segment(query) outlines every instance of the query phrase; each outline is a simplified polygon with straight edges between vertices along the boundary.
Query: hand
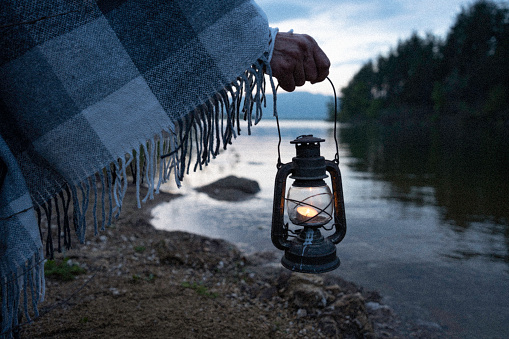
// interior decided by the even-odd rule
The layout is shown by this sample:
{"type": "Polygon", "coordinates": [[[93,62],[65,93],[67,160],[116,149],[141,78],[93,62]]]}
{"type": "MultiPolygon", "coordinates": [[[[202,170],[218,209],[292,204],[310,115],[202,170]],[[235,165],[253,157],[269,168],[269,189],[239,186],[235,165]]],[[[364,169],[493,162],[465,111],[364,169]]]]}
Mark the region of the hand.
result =
{"type": "Polygon", "coordinates": [[[313,83],[324,81],[329,73],[330,62],[328,58],[313,38],[305,34],[284,33],[280,32],[276,36],[273,54],[270,64],[272,69],[273,76],[277,78],[280,87],[289,92],[294,91],[296,86],[303,86],[307,80],[313,83]]]}

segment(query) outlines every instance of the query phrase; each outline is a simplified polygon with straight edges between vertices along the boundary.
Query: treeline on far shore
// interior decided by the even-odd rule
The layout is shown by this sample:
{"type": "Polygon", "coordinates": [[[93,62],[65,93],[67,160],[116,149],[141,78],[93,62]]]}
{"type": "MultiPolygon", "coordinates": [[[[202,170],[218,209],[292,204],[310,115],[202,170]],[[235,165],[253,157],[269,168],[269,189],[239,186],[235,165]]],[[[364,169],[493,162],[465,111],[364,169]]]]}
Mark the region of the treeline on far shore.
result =
{"type": "MultiPolygon", "coordinates": [[[[353,122],[373,120],[386,124],[394,124],[404,120],[431,123],[443,120],[467,121],[509,127],[509,10],[508,5],[485,0],[479,0],[462,9],[445,38],[441,38],[429,33],[423,37],[414,32],[407,40],[402,41],[385,56],[381,55],[365,64],[342,91],[340,120],[344,122],[353,122]]],[[[333,101],[328,109],[333,114],[333,101]]]]}

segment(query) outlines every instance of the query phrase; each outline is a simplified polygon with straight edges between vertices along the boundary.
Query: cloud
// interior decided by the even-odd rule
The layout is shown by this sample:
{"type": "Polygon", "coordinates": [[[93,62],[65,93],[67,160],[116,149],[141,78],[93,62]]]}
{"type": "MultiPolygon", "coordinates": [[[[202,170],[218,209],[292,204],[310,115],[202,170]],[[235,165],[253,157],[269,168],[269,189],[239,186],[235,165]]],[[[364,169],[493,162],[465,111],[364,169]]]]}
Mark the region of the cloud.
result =
{"type": "MultiPolygon", "coordinates": [[[[337,88],[344,87],[365,62],[389,51],[397,45],[398,41],[406,39],[415,31],[422,35],[429,32],[444,38],[461,8],[468,5],[471,1],[459,0],[436,0],[432,2],[409,0],[313,0],[259,0],[257,2],[267,14],[271,26],[277,27],[284,32],[294,28],[295,33],[305,33],[311,35],[320,45],[329,57],[332,64],[330,78],[335,83],[337,88]]],[[[300,90],[324,94],[331,94],[330,85],[326,84],[306,85],[300,90]]]]}

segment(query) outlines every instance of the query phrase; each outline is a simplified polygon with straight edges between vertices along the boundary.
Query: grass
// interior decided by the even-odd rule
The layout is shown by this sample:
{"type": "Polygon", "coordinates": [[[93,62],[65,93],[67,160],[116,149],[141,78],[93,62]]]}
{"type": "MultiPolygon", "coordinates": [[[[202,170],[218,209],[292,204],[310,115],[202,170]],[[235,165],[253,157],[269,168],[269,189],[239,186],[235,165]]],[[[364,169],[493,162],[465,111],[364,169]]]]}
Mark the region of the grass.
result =
{"type": "Polygon", "coordinates": [[[146,249],[146,247],[144,246],[135,246],[134,248],[135,252],[139,253],[143,253],[146,249]]]}
{"type": "Polygon", "coordinates": [[[61,281],[70,281],[74,280],[76,276],[82,274],[86,273],[86,270],[76,264],[68,264],[69,258],[65,258],[61,261],[53,260],[47,260],[44,265],[45,273],[46,278],[52,278],[61,281]]]}
{"type": "Polygon", "coordinates": [[[130,280],[131,283],[138,283],[144,281],[150,282],[154,282],[157,276],[152,273],[147,273],[143,276],[138,274],[133,274],[130,280]]]}
{"type": "Polygon", "coordinates": [[[211,298],[213,298],[213,299],[218,297],[218,293],[214,292],[210,292],[207,287],[196,283],[182,282],[181,286],[185,288],[189,288],[195,290],[199,295],[211,298]]]}

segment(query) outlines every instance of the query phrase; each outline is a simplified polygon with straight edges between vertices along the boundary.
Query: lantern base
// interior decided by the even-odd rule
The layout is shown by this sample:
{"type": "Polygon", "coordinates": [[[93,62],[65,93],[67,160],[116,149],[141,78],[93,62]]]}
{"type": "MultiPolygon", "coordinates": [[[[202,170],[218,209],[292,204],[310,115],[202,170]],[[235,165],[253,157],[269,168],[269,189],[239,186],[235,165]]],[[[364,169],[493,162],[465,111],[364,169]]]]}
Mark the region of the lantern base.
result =
{"type": "Polygon", "coordinates": [[[336,246],[328,239],[323,237],[317,228],[305,227],[299,234],[299,236],[292,241],[290,247],[286,250],[281,262],[284,267],[293,271],[305,273],[324,273],[334,270],[340,266],[340,261],[336,254],[336,246]]]}

